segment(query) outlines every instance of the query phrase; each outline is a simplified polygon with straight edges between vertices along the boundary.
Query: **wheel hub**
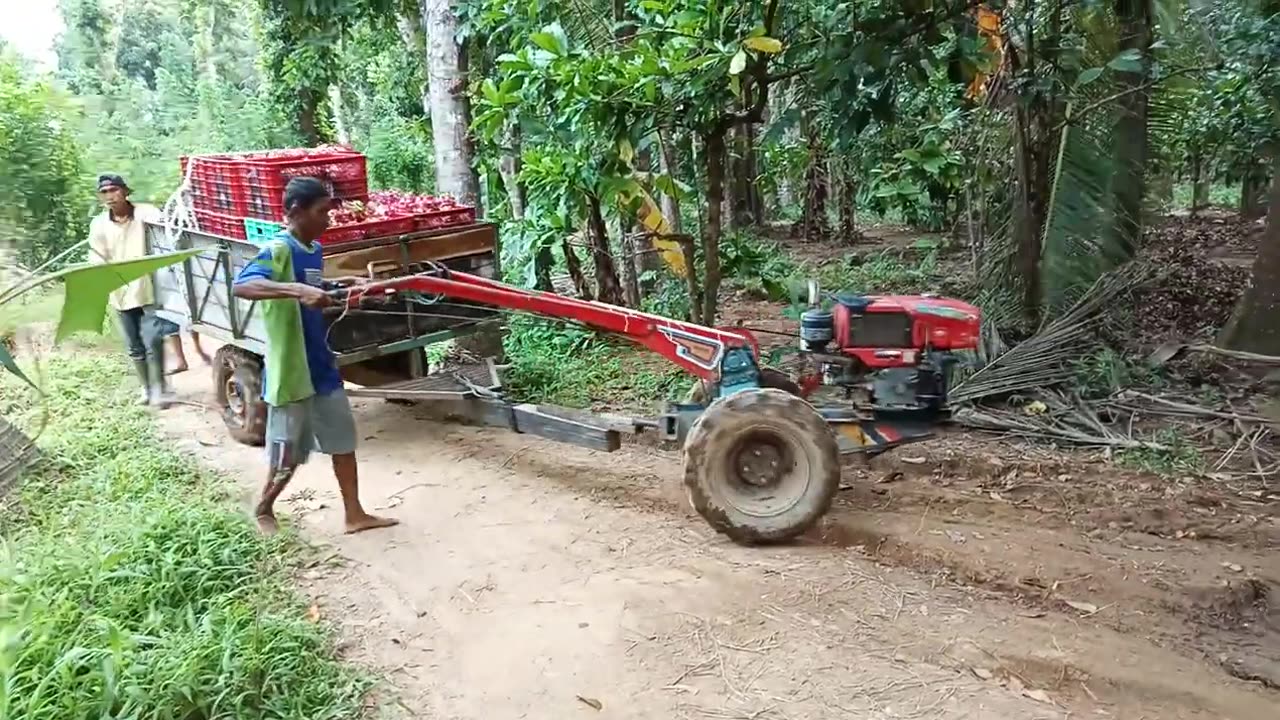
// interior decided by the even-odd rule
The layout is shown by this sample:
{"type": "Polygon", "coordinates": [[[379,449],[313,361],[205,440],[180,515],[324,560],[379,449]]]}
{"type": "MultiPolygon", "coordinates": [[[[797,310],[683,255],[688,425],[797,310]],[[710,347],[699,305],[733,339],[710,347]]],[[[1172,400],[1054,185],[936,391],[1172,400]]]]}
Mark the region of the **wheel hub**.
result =
{"type": "Polygon", "coordinates": [[[243,423],[243,418],[246,411],[246,402],[242,386],[233,378],[229,378],[226,382],[225,388],[228,408],[232,417],[243,423]]]}
{"type": "Polygon", "coordinates": [[[777,484],[783,475],[783,454],[776,444],[765,440],[755,440],[744,444],[738,454],[734,464],[739,480],[745,484],[753,487],[762,488],[777,484]]]}

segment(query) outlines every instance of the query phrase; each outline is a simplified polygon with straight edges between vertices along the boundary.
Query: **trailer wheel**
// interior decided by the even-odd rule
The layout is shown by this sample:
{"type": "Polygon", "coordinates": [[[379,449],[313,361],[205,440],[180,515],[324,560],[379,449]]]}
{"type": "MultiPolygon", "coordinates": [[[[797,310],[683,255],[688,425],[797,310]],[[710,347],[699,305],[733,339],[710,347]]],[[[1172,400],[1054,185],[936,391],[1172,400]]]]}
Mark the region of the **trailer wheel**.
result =
{"type": "Polygon", "coordinates": [[[263,385],[262,378],[263,370],[261,358],[233,346],[225,346],[216,353],[214,365],[214,381],[216,395],[228,433],[235,441],[252,446],[262,446],[265,442],[267,407],[262,398],[263,385]]]}
{"type": "Polygon", "coordinates": [[[790,540],[808,529],[829,509],[840,482],[840,458],[835,438],[823,417],[807,401],[779,389],[748,390],[718,400],[695,422],[684,447],[685,484],[693,507],[713,528],[741,544],[762,544],[790,540]]]}
{"type": "MultiPolygon", "coordinates": [[[[796,396],[801,396],[801,387],[786,373],[775,368],[765,367],[760,369],[759,383],[761,388],[774,388],[796,396]]],[[[706,405],[707,394],[705,382],[696,379],[694,383],[683,399],[685,403],[706,405]]]]}

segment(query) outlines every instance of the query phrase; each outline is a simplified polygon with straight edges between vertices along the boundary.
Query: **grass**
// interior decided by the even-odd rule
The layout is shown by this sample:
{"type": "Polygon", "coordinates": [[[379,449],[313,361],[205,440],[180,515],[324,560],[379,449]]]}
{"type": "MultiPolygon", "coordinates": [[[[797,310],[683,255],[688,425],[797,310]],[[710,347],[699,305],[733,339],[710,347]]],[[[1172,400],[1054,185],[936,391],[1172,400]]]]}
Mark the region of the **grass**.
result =
{"type": "MultiPolygon", "coordinates": [[[[231,488],[170,447],[157,435],[145,410],[132,406],[133,389],[115,380],[126,376],[122,362],[93,352],[49,360],[44,377],[48,421],[38,438],[46,461],[25,479],[4,517],[0,572],[0,717],[45,720],[116,717],[185,720],[221,718],[346,718],[358,715],[367,682],[336,659],[326,630],[306,620],[305,608],[289,588],[289,573],[301,547],[295,538],[263,539],[230,500],[231,488]]],[[[0,414],[30,428],[40,414],[32,393],[10,376],[0,377],[0,414]]]]}
{"type": "Polygon", "coordinates": [[[60,288],[50,290],[41,289],[24,294],[16,300],[0,305],[0,337],[11,334],[20,328],[34,323],[56,321],[62,304],[63,294],[60,288]]]}
{"type": "MultiPolygon", "coordinates": [[[[1209,207],[1217,207],[1234,208],[1238,207],[1240,199],[1240,188],[1236,186],[1228,186],[1220,184],[1214,184],[1209,187],[1208,202],[1209,207]]],[[[1179,183],[1174,186],[1173,197],[1168,209],[1191,209],[1193,188],[1192,183],[1179,183]]]]}
{"type": "Polygon", "coordinates": [[[1075,363],[1076,387],[1086,397],[1107,397],[1118,391],[1128,388],[1159,388],[1165,384],[1165,379],[1158,370],[1151,367],[1140,359],[1128,357],[1121,352],[1109,347],[1104,347],[1081,358],[1075,363]]]}
{"type": "Polygon", "coordinates": [[[511,366],[506,375],[507,389],[513,397],[524,401],[547,403],[577,408],[652,410],[656,401],[678,397],[692,382],[692,378],[663,358],[624,342],[613,341],[588,331],[530,317],[518,316],[511,321],[506,340],[506,351],[511,366]]]}
{"type": "Polygon", "coordinates": [[[1204,471],[1204,457],[1196,447],[1185,437],[1180,428],[1166,427],[1158,430],[1149,438],[1152,442],[1163,445],[1165,449],[1154,449],[1142,448],[1121,450],[1117,455],[1117,461],[1123,466],[1163,476],[1173,476],[1191,473],[1198,473],[1204,471]]]}

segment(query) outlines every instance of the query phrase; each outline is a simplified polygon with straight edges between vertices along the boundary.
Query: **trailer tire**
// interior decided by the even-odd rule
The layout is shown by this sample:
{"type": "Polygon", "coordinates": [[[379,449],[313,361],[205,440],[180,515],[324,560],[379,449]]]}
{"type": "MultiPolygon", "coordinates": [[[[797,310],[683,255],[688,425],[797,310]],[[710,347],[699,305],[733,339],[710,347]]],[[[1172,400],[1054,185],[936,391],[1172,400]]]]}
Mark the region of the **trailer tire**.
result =
{"type": "Polygon", "coordinates": [[[741,545],[766,544],[790,540],[812,527],[829,509],[840,482],[840,456],[835,438],[823,417],[807,401],[779,389],[764,388],[742,392],[717,400],[696,420],[684,447],[685,484],[693,508],[716,530],[741,545]]]}
{"type": "MultiPolygon", "coordinates": [[[[759,379],[760,387],[777,389],[799,397],[802,391],[799,385],[786,372],[770,367],[764,367],[759,370],[760,375],[759,379]]],[[[684,398],[684,403],[706,405],[707,391],[706,384],[701,380],[696,380],[684,398]]]]}
{"type": "Polygon", "coordinates": [[[262,399],[263,381],[263,368],[261,359],[251,353],[232,346],[225,346],[216,353],[214,365],[214,385],[223,420],[229,435],[236,441],[246,445],[258,447],[265,444],[267,405],[262,399]]]}

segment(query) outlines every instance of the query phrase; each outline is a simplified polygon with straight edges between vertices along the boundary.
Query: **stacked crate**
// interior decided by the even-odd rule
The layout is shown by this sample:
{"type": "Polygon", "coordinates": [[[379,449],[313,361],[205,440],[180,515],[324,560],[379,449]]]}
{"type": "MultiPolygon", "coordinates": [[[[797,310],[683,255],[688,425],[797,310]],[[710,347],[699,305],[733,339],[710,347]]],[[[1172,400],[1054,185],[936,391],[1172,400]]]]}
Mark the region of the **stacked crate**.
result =
{"type": "MultiPolygon", "coordinates": [[[[338,202],[368,202],[369,195],[365,155],[341,146],[182,157],[180,161],[183,177],[188,179],[193,208],[199,229],[210,234],[255,242],[267,241],[280,231],[284,217],[283,194],[289,180],[296,177],[313,177],[324,183],[338,202]]],[[[416,213],[333,226],[320,238],[327,247],[386,237],[393,237],[425,229],[469,224],[475,221],[474,207],[457,206],[446,212],[416,213]]]]}

